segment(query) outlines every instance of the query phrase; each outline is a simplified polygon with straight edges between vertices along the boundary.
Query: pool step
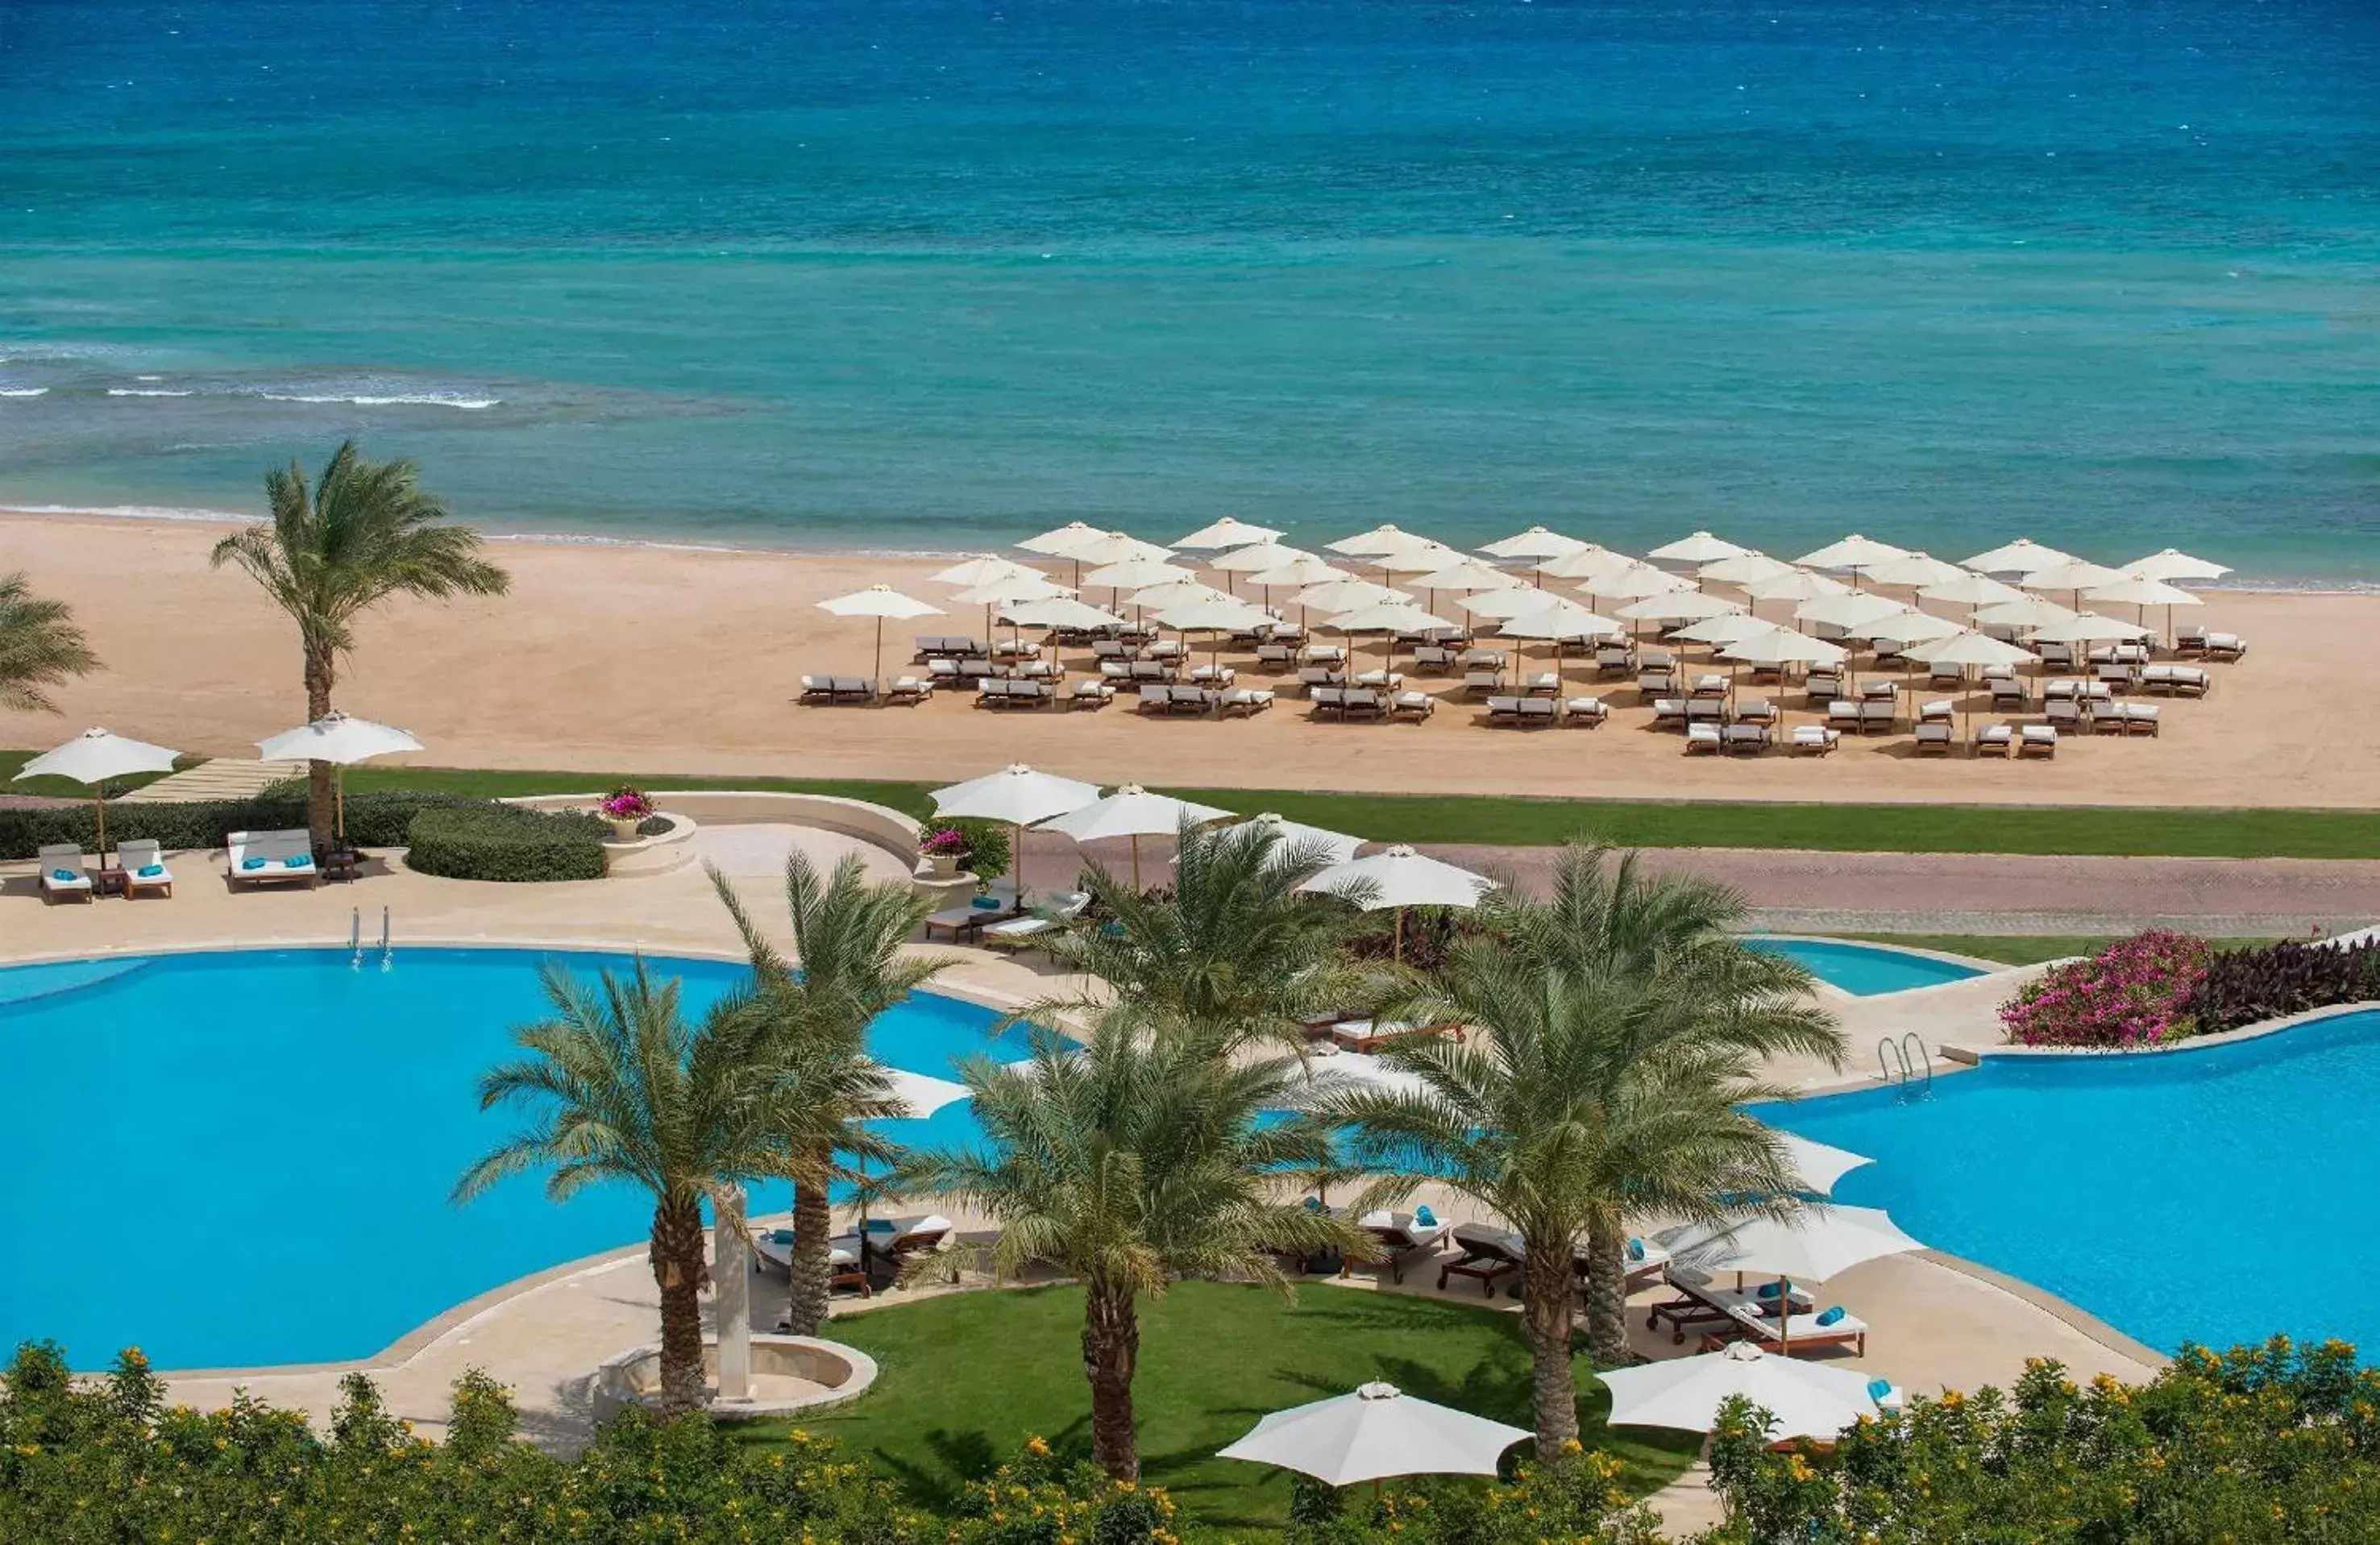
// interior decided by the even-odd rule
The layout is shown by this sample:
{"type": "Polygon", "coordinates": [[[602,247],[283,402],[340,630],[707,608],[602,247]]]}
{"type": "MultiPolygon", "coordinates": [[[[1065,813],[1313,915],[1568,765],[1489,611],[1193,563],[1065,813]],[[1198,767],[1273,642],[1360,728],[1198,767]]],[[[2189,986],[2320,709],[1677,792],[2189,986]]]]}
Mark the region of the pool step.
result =
{"type": "Polygon", "coordinates": [[[301,761],[267,761],[250,759],[217,758],[172,774],[121,797],[115,804],[140,804],[236,800],[252,797],[276,783],[305,775],[306,764],[301,761]]]}

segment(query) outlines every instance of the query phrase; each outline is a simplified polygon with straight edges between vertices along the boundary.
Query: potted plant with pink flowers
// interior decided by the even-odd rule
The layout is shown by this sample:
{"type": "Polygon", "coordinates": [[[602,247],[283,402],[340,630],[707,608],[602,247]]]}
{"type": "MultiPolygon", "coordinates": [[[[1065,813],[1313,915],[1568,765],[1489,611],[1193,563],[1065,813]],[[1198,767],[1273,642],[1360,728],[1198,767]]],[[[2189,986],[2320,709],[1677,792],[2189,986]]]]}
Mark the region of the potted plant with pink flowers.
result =
{"type": "Polygon", "coordinates": [[[632,785],[623,785],[599,803],[598,811],[611,825],[617,838],[624,841],[635,839],[642,823],[655,814],[657,809],[650,797],[632,785]]]}
{"type": "Polygon", "coordinates": [[[919,855],[927,861],[930,874],[937,879],[953,879],[972,851],[967,833],[954,825],[928,830],[921,835],[918,845],[919,855]]]}

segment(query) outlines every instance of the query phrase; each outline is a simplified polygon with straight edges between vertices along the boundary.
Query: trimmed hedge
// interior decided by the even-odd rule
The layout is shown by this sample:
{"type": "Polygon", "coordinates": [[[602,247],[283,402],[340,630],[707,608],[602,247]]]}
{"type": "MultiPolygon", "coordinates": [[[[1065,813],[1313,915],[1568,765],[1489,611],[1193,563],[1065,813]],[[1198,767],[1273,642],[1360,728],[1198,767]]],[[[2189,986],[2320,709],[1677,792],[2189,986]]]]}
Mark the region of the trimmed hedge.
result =
{"type": "Polygon", "coordinates": [[[407,866],[419,872],[455,879],[521,882],[601,879],[607,870],[603,840],[611,829],[605,821],[587,814],[543,812],[509,805],[475,804],[423,809],[412,819],[407,834],[407,866]]]}
{"type": "MultiPolygon", "coordinates": [[[[111,843],[125,838],[154,838],[168,851],[219,849],[231,831],[279,830],[307,826],[308,815],[302,786],[290,793],[282,785],[247,800],[111,805],[107,813],[111,843]]],[[[487,801],[445,793],[391,791],[349,796],[345,809],[349,842],[363,847],[406,846],[415,817],[428,809],[487,809],[487,801]]],[[[94,811],[90,804],[48,808],[0,809],[0,859],[29,859],[45,844],[73,842],[90,851],[96,841],[94,811]]]]}

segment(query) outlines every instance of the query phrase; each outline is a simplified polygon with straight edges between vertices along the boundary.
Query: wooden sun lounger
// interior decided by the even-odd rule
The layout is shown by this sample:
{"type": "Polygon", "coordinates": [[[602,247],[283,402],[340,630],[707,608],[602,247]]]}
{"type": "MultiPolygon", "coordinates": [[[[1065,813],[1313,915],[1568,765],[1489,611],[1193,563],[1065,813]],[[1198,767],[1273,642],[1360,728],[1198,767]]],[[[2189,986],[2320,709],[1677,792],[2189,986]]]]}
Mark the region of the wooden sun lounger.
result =
{"type": "Polygon", "coordinates": [[[1453,1228],[1451,1238],[1461,1254],[1439,1270],[1437,1286],[1443,1291],[1451,1276],[1478,1282],[1484,1296],[1493,1297],[1498,1279],[1520,1271],[1524,1261],[1516,1236],[1485,1225],[1465,1223],[1453,1228]]]}
{"type": "Polygon", "coordinates": [[[1441,1221],[1434,1225],[1423,1225],[1409,1212],[1382,1210],[1365,1214],[1357,1223],[1379,1244],[1384,1253],[1382,1263],[1388,1268],[1393,1283],[1402,1283],[1404,1265],[1410,1259],[1433,1255],[1454,1230],[1441,1221]]]}

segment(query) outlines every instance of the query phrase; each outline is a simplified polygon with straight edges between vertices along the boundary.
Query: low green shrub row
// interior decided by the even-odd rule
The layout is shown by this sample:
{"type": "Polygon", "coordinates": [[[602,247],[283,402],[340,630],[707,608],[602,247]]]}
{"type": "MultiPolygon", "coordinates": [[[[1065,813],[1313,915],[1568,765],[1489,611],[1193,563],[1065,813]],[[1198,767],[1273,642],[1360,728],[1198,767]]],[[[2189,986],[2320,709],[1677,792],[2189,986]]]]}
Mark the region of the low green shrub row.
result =
{"type": "Polygon", "coordinates": [[[414,817],[407,831],[407,866],[418,872],[455,879],[514,882],[530,882],[601,879],[605,872],[604,838],[611,830],[605,821],[587,814],[544,812],[514,806],[489,804],[425,809],[414,817]]]}
{"type": "MultiPolygon", "coordinates": [[[[307,826],[308,813],[302,787],[283,785],[248,800],[110,805],[107,824],[111,843],[125,838],[153,838],[170,852],[220,848],[231,831],[282,830],[307,826]]],[[[422,791],[389,791],[349,796],[346,807],[346,830],[350,843],[366,847],[405,846],[415,818],[425,810],[485,808],[487,802],[457,795],[422,791]]],[[[30,859],[43,845],[72,842],[91,852],[96,839],[95,814],[90,804],[50,808],[0,809],[0,859],[30,859]]]]}
{"type": "Polygon", "coordinates": [[[2380,1000],[2380,942],[2368,941],[2348,946],[2285,941],[2259,947],[2217,952],[2192,991],[2188,1008],[2201,1034],[2217,1033],[2314,1009],[2380,1000]]]}

